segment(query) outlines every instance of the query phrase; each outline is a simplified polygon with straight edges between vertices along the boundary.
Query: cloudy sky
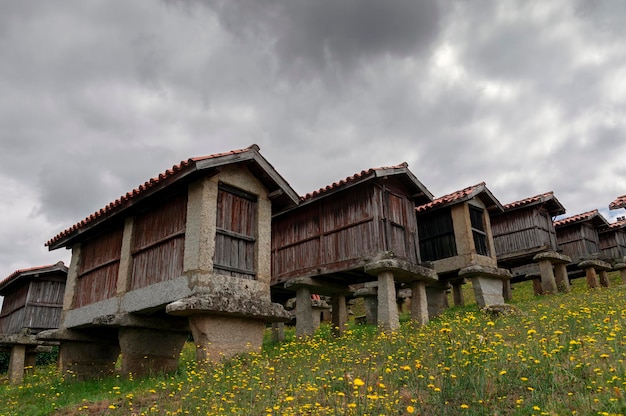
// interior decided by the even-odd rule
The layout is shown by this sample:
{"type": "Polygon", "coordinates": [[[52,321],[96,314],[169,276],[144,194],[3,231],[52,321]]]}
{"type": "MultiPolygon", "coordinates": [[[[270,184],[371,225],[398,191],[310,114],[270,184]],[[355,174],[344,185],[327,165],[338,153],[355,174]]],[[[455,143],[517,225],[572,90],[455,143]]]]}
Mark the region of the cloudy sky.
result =
{"type": "Polygon", "coordinates": [[[483,181],[503,204],[552,190],[571,215],[597,208],[610,220],[626,211],[607,211],[608,204],[626,191],[626,30],[624,1],[551,1],[271,0],[212,1],[206,0],[72,1],[1,1],[0,5],[0,279],[17,269],[69,260],[68,250],[47,251],[43,244],[50,238],[160,172],[186,158],[246,147],[254,143],[300,195],[368,168],[408,162],[409,168],[436,197],[483,181]]]}

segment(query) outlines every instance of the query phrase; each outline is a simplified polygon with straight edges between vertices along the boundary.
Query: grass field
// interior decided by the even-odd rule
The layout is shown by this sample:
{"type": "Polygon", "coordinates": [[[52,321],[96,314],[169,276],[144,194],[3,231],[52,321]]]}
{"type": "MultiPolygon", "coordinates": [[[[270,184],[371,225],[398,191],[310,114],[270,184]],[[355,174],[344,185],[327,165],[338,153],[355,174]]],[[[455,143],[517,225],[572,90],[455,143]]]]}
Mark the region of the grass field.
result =
{"type": "Polygon", "coordinates": [[[122,375],[89,382],[74,381],[71,374],[58,375],[54,366],[40,366],[27,376],[22,386],[7,385],[6,377],[0,381],[0,415],[84,415],[95,414],[128,415],[156,414],[169,415],[197,414],[286,415],[613,415],[626,413],[626,289],[613,274],[611,288],[587,290],[584,279],[574,280],[572,293],[535,297],[529,281],[515,286],[512,302],[522,313],[495,318],[480,312],[472,302],[471,285],[466,285],[467,306],[451,308],[424,327],[416,327],[404,317],[400,331],[390,334],[379,334],[375,327],[350,325],[343,338],[333,338],[329,326],[324,324],[316,336],[305,341],[294,339],[293,331],[287,331],[287,341],[280,344],[265,343],[262,350],[220,364],[194,363],[194,345],[187,344],[181,355],[179,370],[173,374],[137,379],[122,375]]]}

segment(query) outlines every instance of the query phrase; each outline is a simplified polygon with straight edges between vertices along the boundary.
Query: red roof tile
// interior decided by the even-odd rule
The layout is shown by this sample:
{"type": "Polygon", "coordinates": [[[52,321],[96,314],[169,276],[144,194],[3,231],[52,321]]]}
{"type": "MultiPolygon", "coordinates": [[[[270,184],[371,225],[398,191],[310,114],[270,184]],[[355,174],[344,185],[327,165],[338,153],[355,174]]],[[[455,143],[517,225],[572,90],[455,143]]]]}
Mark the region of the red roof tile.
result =
{"type": "Polygon", "coordinates": [[[364,181],[373,177],[382,176],[386,176],[385,171],[394,171],[401,170],[409,174],[412,180],[424,193],[429,200],[432,199],[432,195],[408,170],[408,164],[405,162],[394,166],[371,168],[357,173],[353,175],[312,192],[308,193],[299,199],[303,202],[307,202],[327,194],[364,181]]]}
{"type": "Polygon", "coordinates": [[[601,215],[597,209],[572,216],[558,220],[553,223],[555,227],[560,227],[577,223],[589,221],[593,221],[595,226],[602,227],[603,225],[608,226],[608,223],[605,218],[601,215]]]}
{"type": "Polygon", "coordinates": [[[504,210],[511,210],[528,206],[535,205],[533,204],[552,202],[549,205],[548,209],[553,216],[565,214],[565,208],[561,204],[556,198],[553,193],[553,191],[549,192],[543,193],[538,195],[527,198],[504,205],[504,210]]]}
{"type": "Polygon", "coordinates": [[[19,269],[15,271],[1,281],[0,282],[0,291],[14,281],[18,280],[22,276],[32,275],[38,273],[43,273],[55,271],[60,271],[67,272],[67,268],[61,260],[55,264],[32,267],[31,268],[19,269]]]}
{"type": "Polygon", "coordinates": [[[615,201],[611,202],[608,208],[614,210],[612,209],[626,208],[626,195],[622,195],[624,196],[617,197],[615,201]]]}
{"type": "Polygon", "coordinates": [[[432,202],[416,207],[416,211],[420,213],[428,211],[432,209],[443,207],[454,204],[466,201],[482,194],[485,197],[480,199],[484,202],[489,202],[490,204],[486,203],[489,210],[490,206],[498,211],[503,209],[501,205],[487,188],[485,182],[481,182],[481,183],[471,186],[465,188],[443,196],[435,199],[432,202]]]}
{"type": "MultiPolygon", "coordinates": [[[[97,220],[102,218],[131,204],[133,201],[158,185],[162,185],[166,181],[181,175],[183,171],[193,167],[199,162],[233,156],[254,151],[258,152],[259,148],[255,143],[248,148],[240,149],[204,156],[191,158],[183,161],[155,177],[152,178],[141,185],[112,202],[69,228],[60,233],[45,243],[45,246],[51,247],[66,237],[88,226],[97,220]]],[[[289,188],[294,195],[294,199],[297,199],[297,195],[289,188]]]]}
{"type": "Polygon", "coordinates": [[[618,217],[616,221],[613,223],[609,224],[608,228],[605,229],[607,230],[616,230],[624,228],[626,228],[626,217],[618,217]]]}

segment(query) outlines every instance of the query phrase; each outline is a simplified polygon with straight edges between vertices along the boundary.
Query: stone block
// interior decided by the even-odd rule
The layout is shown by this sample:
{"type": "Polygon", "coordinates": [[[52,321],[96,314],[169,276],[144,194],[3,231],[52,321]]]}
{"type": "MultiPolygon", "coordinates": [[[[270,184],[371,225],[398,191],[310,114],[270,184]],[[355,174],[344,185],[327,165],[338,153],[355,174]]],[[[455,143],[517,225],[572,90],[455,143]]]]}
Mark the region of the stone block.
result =
{"type": "Polygon", "coordinates": [[[499,279],[495,279],[478,275],[471,278],[475,299],[479,308],[495,304],[504,304],[503,289],[503,281],[499,279]]]}
{"type": "Polygon", "coordinates": [[[145,375],[173,372],[178,368],[178,361],[180,352],[188,336],[186,332],[156,330],[143,328],[121,327],[119,330],[119,344],[122,355],[122,374],[145,375]]]}
{"type": "Polygon", "coordinates": [[[197,314],[189,317],[189,323],[196,347],[196,360],[201,361],[207,360],[215,362],[243,353],[257,350],[262,347],[263,334],[265,327],[263,321],[259,320],[236,317],[212,315],[208,314],[197,314]]]}

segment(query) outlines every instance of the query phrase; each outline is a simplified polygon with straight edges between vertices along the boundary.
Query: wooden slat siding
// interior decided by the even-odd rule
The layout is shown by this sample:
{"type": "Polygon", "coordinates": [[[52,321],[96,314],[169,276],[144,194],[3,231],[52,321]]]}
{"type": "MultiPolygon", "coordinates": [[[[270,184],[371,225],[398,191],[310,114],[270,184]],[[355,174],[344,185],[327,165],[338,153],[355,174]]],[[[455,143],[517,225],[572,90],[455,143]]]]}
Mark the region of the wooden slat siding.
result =
{"type": "Polygon", "coordinates": [[[571,258],[573,262],[587,258],[599,252],[598,236],[594,227],[588,224],[583,224],[573,227],[568,227],[557,230],[558,244],[563,253],[571,258]]]}
{"type": "Polygon", "coordinates": [[[220,273],[236,277],[251,279],[256,279],[256,271],[254,261],[254,252],[256,240],[257,197],[248,193],[220,184],[218,191],[215,250],[214,259],[214,269],[220,273]]]}
{"type": "Polygon", "coordinates": [[[182,194],[173,197],[136,216],[133,229],[133,238],[131,248],[131,252],[133,260],[130,289],[133,290],[149,286],[153,284],[172,279],[182,275],[183,271],[184,244],[187,209],[187,194],[182,194]]]}
{"type": "Polygon", "coordinates": [[[83,243],[81,250],[81,259],[79,263],[78,274],[73,308],[84,306],[113,297],[116,289],[123,232],[123,226],[119,225],[106,233],[83,243]]]}
{"type": "Polygon", "coordinates": [[[295,259],[299,260],[301,269],[309,269],[321,263],[320,259],[321,251],[320,247],[321,242],[319,206],[312,209],[302,209],[281,217],[273,221],[272,230],[272,275],[281,275],[292,270],[296,266],[295,259]]]}
{"type": "MultiPolygon", "coordinates": [[[[273,220],[272,229],[272,269],[273,284],[291,277],[306,274],[315,274],[319,268],[330,273],[346,270],[346,267],[353,267],[367,257],[388,249],[385,239],[386,235],[383,202],[385,197],[382,187],[369,185],[356,187],[342,193],[321,199],[273,220]]],[[[413,203],[404,207],[411,213],[406,215],[413,215],[413,203]]],[[[414,230],[416,226],[414,221],[409,228],[414,230]]]]}
{"type": "Polygon", "coordinates": [[[47,305],[33,304],[26,306],[24,320],[22,323],[22,328],[29,328],[33,334],[34,333],[47,329],[53,329],[59,327],[62,309],[62,305],[47,305]]]}
{"type": "Polygon", "coordinates": [[[20,287],[13,291],[8,295],[4,297],[2,309],[0,316],[4,317],[10,314],[16,310],[25,306],[27,299],[29,288],[29,284],[22,284],[20,287]]]}
{"type": "Polygon", "coordinates": [[[509,214],[498,216],[492,219],[491,224],[497,256],[540,247],[546,247],[557,248],[556,239],[556,234],[549,214],[543,209],[533,209],[519,210],[509,214]]]}
{"type": "Polygon", "coordinates": [[[388,249],[398,256],[414,262],[419,262],[418,257],[416,244],[417,240],[417,227],[414,212],[414,204],[405,196],[385,189],[387,213],[386,211],[386,217],[388,225],[388,249]]]}
{"type": "Polygon", "coordinates": [[[450,208],[444,208],[425,215],[419,215],[418,220],[419,240],[421,259],[423,261],[432,261],[452,257],[457,255],[457,250],[453,226],[453,222],[450,208]]]}
{"type": "Polygon", "coordinates": [[[30,287],[27,304],[29,305],[34,304],[49,304],[62,306],[65,286],[65,281],[39,280],[31,280],[30,287]]]}
{"type": "Polygon", "coordinates": [[[26,315],[26,307],[22,307],[15,310],[11,313],[7,315],[0,318],[0,334],[11,334],[18,333],[22,327],[23,322],[26,315]]]}

